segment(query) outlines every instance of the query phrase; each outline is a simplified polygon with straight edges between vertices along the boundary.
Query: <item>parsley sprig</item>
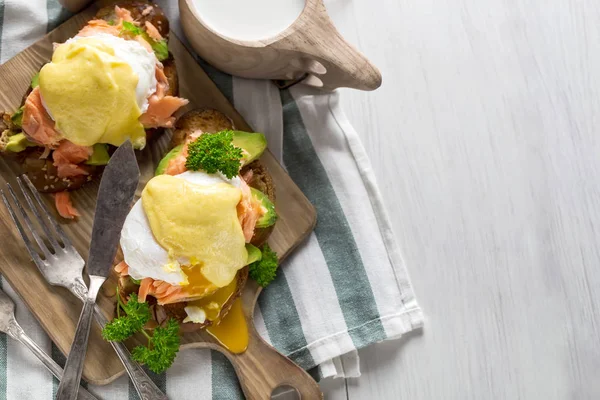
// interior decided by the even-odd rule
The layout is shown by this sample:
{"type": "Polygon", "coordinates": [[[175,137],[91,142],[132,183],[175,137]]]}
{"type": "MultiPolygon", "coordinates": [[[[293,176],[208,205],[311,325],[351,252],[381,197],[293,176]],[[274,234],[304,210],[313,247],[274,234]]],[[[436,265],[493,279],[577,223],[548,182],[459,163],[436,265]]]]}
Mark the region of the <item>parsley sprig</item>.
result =
{"type": "Polygon", "coordinates": [[[133,293],[125,304],[120,299],[118,295],[117,317],[103,328],[102,334],[105,340],[112,341],[122,341],[128,338],[137,332],[141,332],[148,340],[148,346],[140,345],[134,348],[132,354],[134,359],[139,362],[146,365],[152,371],[159,374],[163,372],[171,366],[179,349],[180,342],[179,329],[179,325],[177,321],[173,319],[169,319],[164,327],[158,327],[154,329],[151,336],[143,327],[151,318],[151,312],[148,303],[144,302],[142,303],[138,302],[137,294],[133,293]],[[121,316],[121,308],[125,314],[121,316]]]}
{"type": "Polygon", "coordinates": [[[132,354],[134,360],[147,365],[149,369],[156,373],[162,373],[171,366],[175,359],[176,355],[179,350],[180,341],[179,330],[179,323],[173,319],[169,319],[164,327],[158,327],[154,329],[153,336],[149,338],[149,342],[148,347],[140,345],[134,348],[132,354]]]}
{"type": "Polygon", "coordinates": [[[259,260],[249,265],[249,276],[256,281],[260,286],[265,287],[273,281],[276,275],[276,271],[278,266],[278,255],[270,248],[268,244],[265,244],[262,249],[262,258],[259,260]]]}
{"type": "Polygon", "coordinates": [[[226,177],[230,179],[236,176],[239,172],[242,155],[242,149],[232,144],[233,136],[233,131],[229,130],[225,130],[214,134],[205,133],[193,142],[188,145],[188,156],[186,162],[186,168],[189,170],[203,170],[210,173],[222,172],[226,177]]]}

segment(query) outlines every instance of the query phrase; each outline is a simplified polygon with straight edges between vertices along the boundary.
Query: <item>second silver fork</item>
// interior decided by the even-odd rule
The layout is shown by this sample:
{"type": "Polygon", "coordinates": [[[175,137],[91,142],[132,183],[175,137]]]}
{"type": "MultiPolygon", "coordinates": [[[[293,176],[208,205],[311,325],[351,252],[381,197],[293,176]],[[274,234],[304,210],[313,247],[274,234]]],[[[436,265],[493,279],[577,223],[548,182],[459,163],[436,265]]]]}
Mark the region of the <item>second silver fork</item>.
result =
{"type": "MultiPolygon", "coordinates": [[[[10,184],[7,184],[7,189],[16,207],[11,204],[4,192],[0,190],[0,194],[19,233],[22,238],[31,257],[42,274],[50,284],[65,287],[83,302],[87,293],[87,287],[82,277],[82,271],[85,263],[63,230],[49,212],[39,194],[25,174],[17,180],[20,190],[43,232],[44,236],[41,236],[10,184]],[[42,257],[27,234],[31,235],[39,247],[42,257]],[[48,241],[49,246],[44,242],[44,238],[48,241]],[[21,224],[22,219],[27,229],[21,224]]],[[[110,342],[122,362],[136,389],[142,400],[166,400],[167,396],[155,385],[139,364],[131,358],[131,354],[124,344],[119,342],[110,342]]],[[[97,304],[95,310],[95,317],[100,326],[104,327],[108,321],[97,304]]]]}
{"type": "MultiPolygon", "coordinates": [[[[11,298],[6,293],[0,289],[0,331],[5,333],[12,338],[26,346],[50,371],[58,380],[62,379],[63,373],[63,369],[40,347],[26,334],[17,321],[14,314],[15,305],[11,298]]],[[[78,394],[78,400],[99,400],[84,388],[80,388],[78,394]]]]}

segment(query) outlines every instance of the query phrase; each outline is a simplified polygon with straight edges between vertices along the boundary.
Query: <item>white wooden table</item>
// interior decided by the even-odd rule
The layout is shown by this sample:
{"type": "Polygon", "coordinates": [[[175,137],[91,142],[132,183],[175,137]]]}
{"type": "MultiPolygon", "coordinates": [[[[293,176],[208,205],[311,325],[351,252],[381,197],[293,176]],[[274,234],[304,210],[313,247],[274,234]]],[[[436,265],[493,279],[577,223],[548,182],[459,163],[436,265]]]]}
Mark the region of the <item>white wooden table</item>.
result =
{"type": "Polygon", "coordinates": [[[327,399],[600,399],[600,58],[600,2],[592,0],[566,1],[530,0],[330,0],[325,2],[340,31],[380,67],[384,78],[383,87],[371,93],[344,90],[342,100],[350,120],[363,138],[404,253],[415,291],[426,316],[425,329],[409,338],[374,346],[360,352],[363,375],[358,379],[323,382],[327,399]]]}

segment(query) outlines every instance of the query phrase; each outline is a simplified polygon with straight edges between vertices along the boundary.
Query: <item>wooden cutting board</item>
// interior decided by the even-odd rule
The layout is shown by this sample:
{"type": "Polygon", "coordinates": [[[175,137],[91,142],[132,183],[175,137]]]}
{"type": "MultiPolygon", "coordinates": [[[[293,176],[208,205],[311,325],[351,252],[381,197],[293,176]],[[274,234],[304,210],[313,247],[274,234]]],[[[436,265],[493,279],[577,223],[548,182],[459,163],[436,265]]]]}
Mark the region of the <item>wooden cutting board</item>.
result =
{"type": "MultiPolygon", "coordinates": [[[[0,249],[0,272],[20,295],[46,331],[63,353],[67,353],[70,347],[81,308],[80,302],[65,289],[48,285],[30,258],[4,207],[0,207],[0,235],[2,242],[0,249]]],[[[0,67],[0,110],[12,111],[18,108],[34,74],[51,58],[53,42],[62,42],[71,37],[95,14],[96,10],[93,6],[74,17],[11,59],[0,67]]],[[[276,206],[279,218],[269,242],[282,260],[310,233],[317,221],[314,208],[270,153],[266,152],[261,159],[272,175],[278,192],[276,206]]],[[[290,374],[289,360],[282,359],[275,370],[261,372],[260,363],[273,350],[259,338],[252,324],[253,309],[260,289],[254,282],[249,282],[243,294],[244,310],[249,320],[250,348],[244,355],[232,355],[218,345],[205,333],[192,333],[184,335],[182,348],[208,347],[223,351],[232,362],[242,380],[267,381],[274,385],[279,382],[294,383],[285,377],[290,374]],[[279,369],[281,376],[273,378],[269,375],[276,375],[279,369]]],[[[215,108],[231,117],[238,129],[252,131],[246,123],[209,78],[176,36],[171,32],[169,47],[175,58],[179,75],[180,95],[190,100],[190,104],[186,109],[205,107],[215,108]]],[[[109,344],[101,338],[99,326],[95,325],[91,334],[83,375],[86,380],[94,384],[107,384],[123,374],[124,368],[109,344]]],[[[61,222],[82,256],[87,259],[98,182],[92,182],[74,193],[73,200],[82,215],[77,222],[61,222]]],[[[147,146],[138,156],[142,177],[139,189],[151,178],[158,162],[168,148],[169,135],[165,135],[147,146]]],[[[114,309],[116,281],[114,277],[103,286],[98,301],[108,316],[112,317],[114,309]]],[[[3,181],[14,183],[14,178],[21,173],[19,165],[4,157],[0,157],[0,174],[3,181]]],[[[47,196],[48,204],[52,204],[51,198],[47,196]]],[[[248,384],[243,384],[248,391],[248,384]]]]}

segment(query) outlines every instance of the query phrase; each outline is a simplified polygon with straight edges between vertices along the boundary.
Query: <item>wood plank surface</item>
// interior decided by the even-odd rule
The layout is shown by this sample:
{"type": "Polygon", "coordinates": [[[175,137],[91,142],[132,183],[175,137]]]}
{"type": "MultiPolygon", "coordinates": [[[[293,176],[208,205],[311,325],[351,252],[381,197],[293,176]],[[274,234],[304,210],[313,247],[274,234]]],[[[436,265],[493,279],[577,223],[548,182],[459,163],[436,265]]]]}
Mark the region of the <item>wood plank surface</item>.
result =
{"type": "Polygon", "coordinates": [[[383,87],[372,93],[343,90],[341,100],[368,153],[406,261],[418,299],[426,317],[424,330],[409,339],[378,344],[361,351],[362,377],[348,380],[348,399],[476,400],[489,399],[591,400],[600,398],[600,255],[598,251],[600,220],[600,146],[598,126],[600,96],[599,3],[591,0],[557,2],[514,0],[403,1],[325,0],[328,10],[339,30],[383,71],[383,87]]]}
{"type": "MultiPolygon", "coordinates": [[[[81,307],[80,303],[67,290],[49,286],[38,271],[26,252],[23,244],[12,224],[6,210],[3,206],[0,210],[0,237],[4,238],[0,254],[0,271],[20,295],[52,339],[64,354],[70,346],[81,307]]],[[[261,159],[271,173],[277,189],[277,208],[279,219],[269,242],[283,260],[315,226],[315,210],[271,154],[267,151],[261,159]]],[[[14,110],[18,107],[32,77],[51,56],[53,42],[61,42],[74,35],[96,11],[92,8],[74,17],[42,39],[0,66],[0,110],[14,110]]],[[[191,100],[186,109],[205,107],[215,108],[232,118],[237,128],[243,130],[252,130],[216,87],[177,38],[173,34],[168,45],[176,60],[179,73],[180,95],[191,100]]],[[[84,379],[96,384],[107,384],[124,372],[123,367],[108,343],[102,340],[99,329],[95,324],[91,334],[84,372],[84,379]]],[[[74,202],[83,214],[77,222],[65,222],[64,227],[82,256],[87,257],[98,181],[94,182],[73,193],[74,202]]],[[[165,135],[137,154],[142,176],[139,192],[143,189],[143,184],[153,176],[156,165],[168,147],[169,137],[165,135]]],[[[112,316],[114,309],[116,281],[114,277],[102,287],[98,302],[108,315],[112,316]]],[[[21,170],[11,159],[0,158],[0,173],[2,180],[14,183],[14,178],[21,170]]],[[[205,339],[198,333],[189,333],[183,337],[184,348],[200,346],[205,339]]],[[[254,301],[259,293],[257,285],[248,285],[243,298],[254,301]]],[[[52,203],[47,195],[48,204],[52,203]]]]}

